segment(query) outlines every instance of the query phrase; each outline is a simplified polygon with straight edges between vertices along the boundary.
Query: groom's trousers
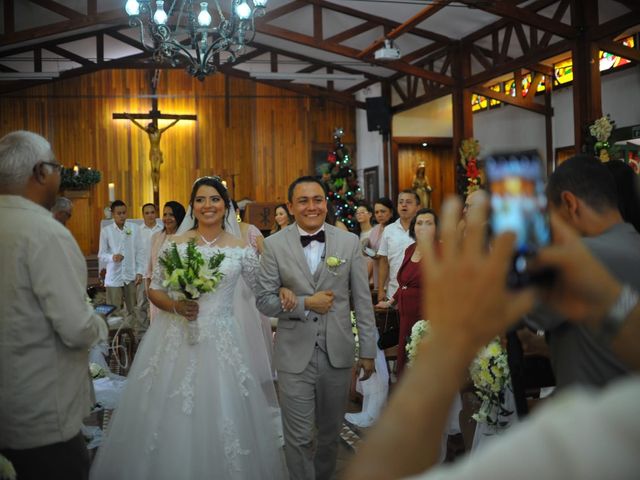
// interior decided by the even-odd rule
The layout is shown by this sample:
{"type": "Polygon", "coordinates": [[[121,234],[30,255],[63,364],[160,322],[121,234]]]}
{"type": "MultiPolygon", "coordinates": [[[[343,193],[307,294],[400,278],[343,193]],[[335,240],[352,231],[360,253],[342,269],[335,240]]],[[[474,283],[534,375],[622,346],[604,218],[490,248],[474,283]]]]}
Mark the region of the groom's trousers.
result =
{"type": "Polygon", "coordinates": [[[346,410],[351,377],[351,368],[335,368],[330,365],[327,355],[323,350],[316,346],[310,362],[303,372],[296,374],[278,371],[279,396],[281,404],[285,445],[285,456],[291,480],[330,480],[335,469],[340,431],[346,410]],[[313,441],[317,430],[317,438],[314,458],[313,441]]]}

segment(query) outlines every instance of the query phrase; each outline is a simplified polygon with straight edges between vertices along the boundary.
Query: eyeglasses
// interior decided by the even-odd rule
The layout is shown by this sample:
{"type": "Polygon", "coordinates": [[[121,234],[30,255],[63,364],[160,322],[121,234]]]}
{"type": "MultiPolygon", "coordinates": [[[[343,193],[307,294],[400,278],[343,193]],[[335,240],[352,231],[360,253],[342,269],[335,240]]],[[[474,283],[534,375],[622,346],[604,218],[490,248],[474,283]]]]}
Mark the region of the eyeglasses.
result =
{"type": "Polygon", "coordinates": [[[41,161],[42,164],[50,166],[54,171],[61,172],[64,167],[62,164],[58,163],[49,162],[45,161],[41,161]]]}

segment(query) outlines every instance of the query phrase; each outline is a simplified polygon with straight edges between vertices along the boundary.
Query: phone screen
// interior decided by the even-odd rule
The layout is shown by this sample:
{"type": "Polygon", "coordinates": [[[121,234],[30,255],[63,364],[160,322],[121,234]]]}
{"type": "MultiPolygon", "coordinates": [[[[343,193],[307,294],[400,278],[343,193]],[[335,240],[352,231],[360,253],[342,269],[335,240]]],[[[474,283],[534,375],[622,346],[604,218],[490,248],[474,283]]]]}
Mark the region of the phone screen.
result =
{"type": "Polygon", "coordinates": [[[115,305],[105,304],[99,304],[94,307],[95,312],[106,317],[107,316],[111,314],[117,308],[115,305]]]}
{"type": "Polygon", "coordinates": [[[516,239],[512,269],[508,282],[510,286],[522,286],[546,277],[548,272],[531,273],[528,269],[528,260],[535,255],[539,248],[549,244],[551,237],[547,209],[547,200],[545,192],[544,173],[539,155],[535,152],[526,152],[488,156],[485,161],[486,172],[491,196],[491,218],[490,223],[492,234],[497,235],[509,230],[516,234],[516,239]]]}

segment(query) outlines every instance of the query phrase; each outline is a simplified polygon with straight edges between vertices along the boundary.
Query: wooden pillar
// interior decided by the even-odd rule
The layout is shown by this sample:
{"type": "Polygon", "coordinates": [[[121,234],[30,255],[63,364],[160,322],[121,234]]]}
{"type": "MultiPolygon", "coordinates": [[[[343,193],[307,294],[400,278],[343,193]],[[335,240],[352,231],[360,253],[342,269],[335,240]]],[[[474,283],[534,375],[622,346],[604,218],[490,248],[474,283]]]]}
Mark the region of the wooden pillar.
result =
{"type": "Polygon", "coordinates": [[[589,39],[590,30],[598,25],[598,0],[572,0],[571,9],[572,25],[578,29],[579,34],[572,48],[573,76],[574,128],[575,149],[576,153],[580,153],[584,144],[585,130],[586,126],[602,116],[601,83],[599,68],[599,47],[589,39]]]}
{"type": "Polygon", "coordinates": [[[551,95],[552,89],[552,77],[545,75],[544,83],[545,87],[545,105],[546,109],[545,118],[546,154],[546,167],[547,175],[550,175],[555,168],[555,152],[553,148],[553,132],[552,123],[553,115],[551,95]]]}
{"type": "MultiPolygon", "coordinates": [[[[383,132],[383,161],[384,195],[392,199],[393,200],[395,194],[397,194],[397,179],[398,175],[397,164],[397,160],[395,171],[392,167],[393,159],[393,155],[391,151],[392,129],[393,122],[392,117],[389,122],[390,125],[389,132],[383,132]]],[[[381,94],[389,106],[391,105],[391,84],[387,81],[381,82],[381,94]]]]}
{"type": "Polygon", "coordinates": [[[453,90],[452,106],[453,110],[453,155],[454,161],[452,167],[454,170],[454,178],[456,178],[455,172],[459,160],[459,156],[458,152],[462,141],[473,136],[473,120],[471,99],[472,93],[470,89],[464,87],[465,80],[470,77],[471,71],[471,61],[469,48],[466,44],[462,44],[457,47],[453,54],[452,66],[455,83],[453,90]]]}

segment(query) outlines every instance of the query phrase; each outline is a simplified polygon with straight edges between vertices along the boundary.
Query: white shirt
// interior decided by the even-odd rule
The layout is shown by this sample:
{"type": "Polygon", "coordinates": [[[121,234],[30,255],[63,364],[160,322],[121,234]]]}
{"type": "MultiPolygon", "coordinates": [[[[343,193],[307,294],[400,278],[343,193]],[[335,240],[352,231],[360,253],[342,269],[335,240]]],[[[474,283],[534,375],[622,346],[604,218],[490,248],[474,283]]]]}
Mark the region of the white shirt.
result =
{"type": "MultiPolygon", "coordinates": [[[[141,242],[143,249],[143,259],[144,265],[148,265],[150,256],[151,246],[151,237],[156,233],[160,231],[164,228],[163,224],[160,220],[156,220],[156,222],[154,226],[150,228],[144,223],[140,226],[139,230],[140,236],[139,241],[141,242]]],[[[146,269],[144,277],[147,278],[147,271],[146,269]]]]}
{"type": "Polygon", "coordinates": [[[624,378],[599,391],[581,390],[568,391],[550,399],[526,421],[511,428],[477,452],[449,466],[437,467],[428,472],[410,478],[414,480],[509,479],[556,480],[576,479],[585,480],[615,479],[624,480],[637,478],[640,471],[640,379],[637,375],[624,378]]]}
{"type": "MultiPolygon", "coordinates": [[[[303,251],[312,275],[314,274],[323,256],[325,249],[325,243],[320,242],[313,240],[305,247],[303,247],[303,251]]],[[[300,228],[300,226],[296,225],[301,237],[304,236],[314,235],[324,230],[324,225],[319,229],[313,233],[309,233],[300,228]]]]}
{"type": "Polygon", "coordinates": [[[118,228],[114,222],[110,225],[103,228],[100,235],[99,258],[100,262],[106,266],[107,271],[105,279],[105,287],[120,287],[127,283],[134,281],[137,274],[144,275],[147,266],[144,262],[145,255],[142,243],[140,240],[140,231],[139,226],[132,222],[125,221],[123,229],[118,228]],[[120,262],[115,262],[112,257],[116,254],[121,254],[125,258],[120,262]]]}
{"type": "Polygon", "coordinates": [[[385,227],[382,235],[377,253],[379,255],[387,257],[389,265],[388,285],[386,291],[387,298],[391,298],[395,293],[399,285],[397,279],[397,275],[403,261],[406,248],[415,242],[409,235],[408,231],[403,228],[400,218],[393,223],[385,227]]]}
{"type": "Polygon", "coordinates": [[[90,411],[90,381],[88,375],[88,351],[92,344],[107,336],[106,322],[97,315],[86,301],[87,272],[86,261],[69,230],[52,218],[48,210],[20,196],[0,195],[0,223],[5,227],[0,230],[0,263],[2,267],[0,278],[0,448],[25,449],[67,441],[79,433],[83,419],[90,411]]]}

